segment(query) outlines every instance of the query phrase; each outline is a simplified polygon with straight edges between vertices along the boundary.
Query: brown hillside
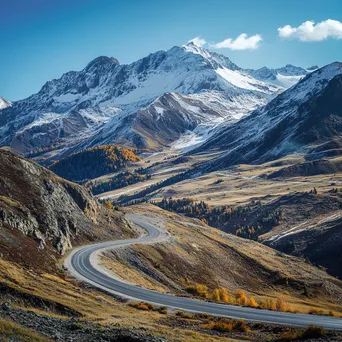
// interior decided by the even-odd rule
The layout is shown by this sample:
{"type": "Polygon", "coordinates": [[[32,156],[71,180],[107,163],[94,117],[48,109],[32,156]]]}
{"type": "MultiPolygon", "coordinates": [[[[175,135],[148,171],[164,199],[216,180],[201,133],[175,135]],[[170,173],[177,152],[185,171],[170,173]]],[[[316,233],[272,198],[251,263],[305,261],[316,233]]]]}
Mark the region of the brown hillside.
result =
{"type": "Polygon", "coordinates": [[[329,275],[323,270],[317,268],[307,263],[302,259],[286,255],[259,243],[231,235],[210,227],[199,221],[166,211],[151,205],[139,205],[124,209],[125,211],[144,216],[145,221],[164,227],[171,233],[172,239],[168,242],[151,245],[137,245],[133,247],[109,252],[103,262],[111,269],[127,280],[149,288],[186,295],[185,288],[190,284],[205,284],[211,290],[222,287],[227,288],[230,293],[234,293],[238,289],[243,289],[257,298],[285,296],[298,309],[317,305],[342,312],[341,301],[342,282],[329,275]],[[305,288],[309,289],[310,297],[304,296],[305,288]]]}
{"type": "Polygon", "coordinates": [[[20,157],[10,152],[0,149],[0,253],[4,259],[15,261],[28,266],[34,265],[39,269],[50,267],[54,267],[57,256],[63,254],[74,246],[80,244],[101,239],[118,238],[124,234],[131,235],[121,222],[120,214],[113,212],[108,212],[84,188],[73,183],[63,180],[44,168],[33,162],[20,157]]]}

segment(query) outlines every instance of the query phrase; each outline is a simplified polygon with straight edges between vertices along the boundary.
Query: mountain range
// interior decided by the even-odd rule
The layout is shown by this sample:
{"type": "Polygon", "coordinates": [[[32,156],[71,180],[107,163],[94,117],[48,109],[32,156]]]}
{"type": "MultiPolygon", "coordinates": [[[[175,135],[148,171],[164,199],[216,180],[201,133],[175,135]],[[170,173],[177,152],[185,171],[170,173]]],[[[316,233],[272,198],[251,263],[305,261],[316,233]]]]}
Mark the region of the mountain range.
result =
{"type": "Polygon", "coordinates": [[[301,152],[307,155],[307,158],[320,158],[324,156],[340,155],[342,151],[342,141],[340,133],[342,129],[342,103],[341,99],[342,87],[342,63],[335,62],[309,74],[294,86],[281,94],[265,106],[254,111],[247,117],[227,127],[222,127],[209,141],[198,148],[199,152],[207,149],[224,151],[223,155],[211,162],[209,168],[218,169],[240,163],[258,163],[273,160],[295,152],[301,152]]]}
{"type": "Polygon", "coordinates": [[[34,152],[40,154],[50,151],[55,151],[49,157],[57,158],[90,147],[102,144],[114,143],[129,147],[140,147],[157,150],[164,146],[172,146],[176,148],[192,147],[201,144],[217,131],[218,127],[230,125],[238,121],[252,111],[265,105],[282,92],[296,83],[315,68],[304,69],[290,65],[277,69],[262,68],[257,70],[240,68],[228,58],[195,45],[193,42],[180,47],[176,46],[166,51],[159,51],[128,65],[120,65],[117,59],[101,56],[92,61],[81,72],[72,71],[65,74],[60,78],[47,82],[38,93],[26,99],[10,103],[5,101],[0,110],[0,144],[9,146],[23,154],[34,152]]]}

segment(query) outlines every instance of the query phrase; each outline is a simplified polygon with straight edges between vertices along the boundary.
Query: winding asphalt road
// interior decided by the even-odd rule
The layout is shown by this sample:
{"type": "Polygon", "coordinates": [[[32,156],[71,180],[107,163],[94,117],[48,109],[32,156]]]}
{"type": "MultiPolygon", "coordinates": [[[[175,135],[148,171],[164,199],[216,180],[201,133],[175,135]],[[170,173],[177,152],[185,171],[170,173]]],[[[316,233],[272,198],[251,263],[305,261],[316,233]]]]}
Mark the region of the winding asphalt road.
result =
{"type": "Polygon", "coordinates": [[[105,291],[119,296],[125,298],[154,303],[154,304],[187,311],[200,313],[204,312],[216,316],[260,322],[280,324],[292,326],[304,327],[312,324],[320,326],[330,330],[342,330],[342,319],[324,316],[316,316],[304,314],[295,314],[256,309],[251,308],[220,304],[176,296],[146,289],[116,279],[105,270],[100,268],[98,264],[98,255],[106,250],[127,246],[139,243],[155,243],[160,242],[168,238],[167,234],[160,228],[145,221],[142,216],[134,215],[130,215],[129,219],[137,225],[146,230],[147,234],[141,237],[136,239],[112,241],[85,246],[79,248],[73,251],[66,259],[64,265],[75,277],[105,291]]]}

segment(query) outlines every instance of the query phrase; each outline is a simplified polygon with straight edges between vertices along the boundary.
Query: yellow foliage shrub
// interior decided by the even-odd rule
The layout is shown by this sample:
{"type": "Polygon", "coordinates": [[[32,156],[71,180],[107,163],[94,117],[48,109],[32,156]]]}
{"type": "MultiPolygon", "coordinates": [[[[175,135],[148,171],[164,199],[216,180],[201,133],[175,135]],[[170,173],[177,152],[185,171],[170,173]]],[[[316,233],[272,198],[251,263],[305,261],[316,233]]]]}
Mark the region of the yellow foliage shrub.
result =
{"type": "Polygon", "coordinates": [[[194,317],[195,316],[189,313],[185,313],[184,311],[180,310],[176,312],[176,316],[183,317],[181,318],[188,319],[193,319],[194,317]]]}
{"type": "Polygon", "coordinates": [[[227,289],[223,288],[222,287],[219,291],[220,295],[220,300],[225,303],[229,303],[229,297],[227,289]]]}
{"type": "Polygon", "coordinates": [[[259,307],[259,304],[255,301],[254,297],[250,297],[249,302],[249,306],[255,308],[259,307]]]}
{"type": "Polygon", "coordinates": [[[212,294],[212,300],[216,301],[220,301],[221,299],[220,295],[220,291],[219,289],[215,289],[212,294]]]}
{"type": "Polygon", "coordinates": [[[279,297],[276,302],[276,310],[282,312],[288,311],[287,310],[287,305],[283,297],[279,297]]]}
{"type": "Polygon", "coordinates": [[[237,290],[235,296],[236,300],[236,304],[237,303],[241,305],[246,306],[248,303],[248,299],[246,294],[245,291],[241,290],[237,290]]]}
{"type": "Polygon", "coordinates": [[[225,320],[216,321],[218,322],[213,321],[205,325],[204,324],[204,328],[221,332],[230,332],[234,331],[243,332],[248,332],[249,330],[244,320],[239,320],[223,319],[225,320]]]}
{"type": "Polygon", "coordinates": [[[128,304],[130,305],[129,306],[133,307],[139,310],[150,311],[154,311],[158,312],[162,314],[167,314],[167,307],[164,306],[158,307],[151,303],[145,302],[132,302],[128,304]]]}
{"type": "Polygon", "coordinates": [[[276,305],[272,299],[267,299],[261,303],[261,308],[267,310],[271,310],[276,311],[276,305]]]}
{"type": "Polygon", "coordinates": [[[314,308],[310,308],[312,309],[309,309],[308,314],[315,315],[324,315],[324,311],[319,309],[314,308]]]}
{"type": "Polygon", "coordinates": [[[105,203],[104,201],[104,206],[108,209],[112,210],[113,208],[113,206],[111,202],[107,201],[105,203]]]}
{"type": "Polygon", "coordinates": [[[209,298],[208,288],[206,285],[200,284],[194,284],[196,285],[191,285],[186,287],[186,291],[191,294],[205,298],[209,298]]]}

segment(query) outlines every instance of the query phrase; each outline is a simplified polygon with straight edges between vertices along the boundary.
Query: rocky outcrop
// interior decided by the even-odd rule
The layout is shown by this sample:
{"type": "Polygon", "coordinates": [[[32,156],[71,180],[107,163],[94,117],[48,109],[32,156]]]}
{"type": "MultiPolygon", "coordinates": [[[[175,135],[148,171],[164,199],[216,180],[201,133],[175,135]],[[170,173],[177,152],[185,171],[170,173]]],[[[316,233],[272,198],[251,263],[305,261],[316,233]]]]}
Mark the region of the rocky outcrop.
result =
{"type": "Polygon", "coordinates": [[[13,244],[13,236],[19,233],[32,238],[37,242],[38,248],[42,249],[51,247],[61,255],[73,247],[73,240],[89,238],[94,234],[93,227],[96,223],[101,208],[97,200],[90,195],[85,188],[64,180],[56,176],[51,172],[33,162],[19,157],[7,151],[0,150],[0,238],[6,241],[6,245],[13,244]]]}

